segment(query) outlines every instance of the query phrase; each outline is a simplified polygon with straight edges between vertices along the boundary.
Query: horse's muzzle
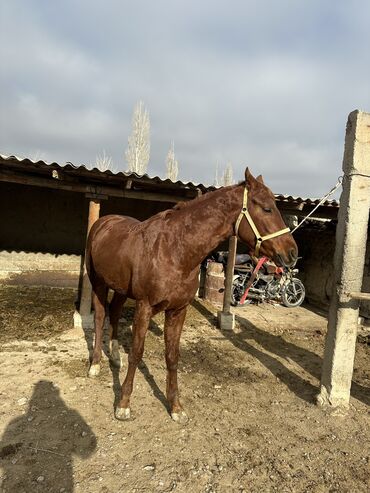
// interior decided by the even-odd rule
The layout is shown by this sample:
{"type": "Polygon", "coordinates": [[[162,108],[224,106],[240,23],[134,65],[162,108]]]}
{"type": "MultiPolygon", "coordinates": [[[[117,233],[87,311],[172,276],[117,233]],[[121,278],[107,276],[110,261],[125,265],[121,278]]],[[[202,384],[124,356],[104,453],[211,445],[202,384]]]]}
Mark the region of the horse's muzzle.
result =
{"type": "Polygon", "coordinates": [[[287,254],[279,253],[275,254],[274,259],[273,259],[276,264],[282,267],[287,267],[291,268],[294,267],[297,261],[298,257],[298,251],[296,248],[292,248],[287,254]]]}

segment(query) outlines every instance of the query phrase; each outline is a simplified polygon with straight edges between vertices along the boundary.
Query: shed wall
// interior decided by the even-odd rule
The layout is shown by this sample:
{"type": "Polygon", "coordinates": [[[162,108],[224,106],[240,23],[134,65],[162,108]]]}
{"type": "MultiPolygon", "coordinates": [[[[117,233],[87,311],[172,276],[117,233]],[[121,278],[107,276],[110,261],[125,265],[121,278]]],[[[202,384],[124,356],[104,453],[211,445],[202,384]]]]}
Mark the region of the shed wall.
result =
{"type": "MultiPolygon", "coordinates": [[[[2,224],[0,238],[0,283],[77,287],[79,282],[85,245],[89,199],[80,193],[55,190],[39,187],[0,182],[0,220],[2,224]]],[[[101,201],[101,215],[114,214],[128,215],[143,220],[174,205],[170,203],[130,199],[109,198],[101,201]]]]}
{"type": "MultiPolygon", "coordinates": [[[[297,231],[296,235],[296,240],[298,244],[300,260],[298,266],[300,270],[299,276],[305,285],[306,291],[306,299],[311,303],[327,309],[329,306],[332,289],[333,277],[333,263],[335,247],[335,238],[336,230],[334,224],[329,224],[325,227],[320,228],[314,227],[303,228],[297,231]]],[[[370,292],[370,234],[368,233],[367,245],[362,286],[362,291],[366,292],[370,292]]],[[[370,318],[370,302],[361,302],[360,309],[360,314],[366,318],[370,318]]]]}

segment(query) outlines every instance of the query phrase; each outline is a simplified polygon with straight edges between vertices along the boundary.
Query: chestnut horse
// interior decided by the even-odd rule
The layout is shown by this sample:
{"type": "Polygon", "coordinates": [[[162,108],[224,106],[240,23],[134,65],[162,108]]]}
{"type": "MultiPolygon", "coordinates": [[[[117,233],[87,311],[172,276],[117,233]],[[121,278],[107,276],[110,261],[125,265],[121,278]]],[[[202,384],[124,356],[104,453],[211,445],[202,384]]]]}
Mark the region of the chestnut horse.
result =
{"type": "Polygon", "coordinates": [[[113,364],[120,367],[120,357],[117,338],[118,321],[127,298],[137,300],[132,330],[133,340],[128,359],[128,370],[121,389],[121,399],[115,411],[116,418],[124,420],[130,418],[130,400],[135,372],[143,354],[145,336],[152,316],[161,311],[165,312],[164,336],[167,371],[166,391],[170,414],[174,421],[185,422],[187,418],[179,399],[177,376],[180,337],[187,307],[194,297],[198,286],[199,267],[202,260],[223,241],[232,235],[236,226],[238,236],[254,254],[257,245],[261,254],[272,259],[279,265],[292,266],[297,258],[297,247],[276,206],[274,195],[264,184],[261,176],[254,178],[247,168],[245,172],[245,182],[222,188],[185,203],[178,204],[172,209],[161,212],[142,222],[130,217],[111,215],[100,218],[92,227],[87,241],[86,258],[87,271],[92,285],[95,316],[95,338],[93,354],[89,376],[99,375],[102,349],[102,337],[108,288],[112,289],[114,293],[109,309],[111,343],[110,348],[110,357],[113,364]]]}

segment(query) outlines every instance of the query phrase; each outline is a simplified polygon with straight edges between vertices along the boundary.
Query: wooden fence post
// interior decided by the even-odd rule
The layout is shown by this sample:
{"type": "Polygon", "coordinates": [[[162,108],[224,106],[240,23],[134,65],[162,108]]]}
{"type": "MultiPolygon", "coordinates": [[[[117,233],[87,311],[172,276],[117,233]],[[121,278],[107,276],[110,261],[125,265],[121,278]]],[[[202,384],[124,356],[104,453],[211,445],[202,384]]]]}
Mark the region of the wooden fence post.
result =
{"type": "MultiPolygon", "coordinates": [[[[80,327],[89,328],[93,327],[93,318],[91,312],[91,302],[92,290],[90,281],[87,274],[85,262],[83,268],[83,274],[80,303],[79,310],[79,314],[75,314],[74,321],[74,325],[80,327]]],[[[89,204],[88,221],[86,239],[92,226],[99,217],[100,213],[100,199],[96,198],[90,198],[89,204]]]]}
{"type": "Polygon", "coordinates": [[[225,280],[225,288],[223,302],[223,310],[218,312],[218,323],[220,328],[224,330],[234,330],[235,316],[230,312],[232,287],[236,254],[237,244],[237,236],[231,236],[229,240],[229,248],[227,264],[225,280]]]}

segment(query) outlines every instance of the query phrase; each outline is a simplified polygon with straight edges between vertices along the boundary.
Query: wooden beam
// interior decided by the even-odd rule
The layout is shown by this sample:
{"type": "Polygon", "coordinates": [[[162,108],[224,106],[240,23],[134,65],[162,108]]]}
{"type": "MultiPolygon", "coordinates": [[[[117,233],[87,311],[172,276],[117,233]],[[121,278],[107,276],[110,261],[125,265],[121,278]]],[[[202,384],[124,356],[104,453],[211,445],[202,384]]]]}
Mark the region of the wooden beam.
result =
{"type": "MultiPolygon", "coordinates": [[[[281,202],[277,202],[277,206],[281,213],[285,214],[294,215],[301,218],[305,217],[307,215],[314,209],[315,205],[301,204],[296,205],[298,206],[291,205],[288,203],[281,202]]],[[[333,219],[337,219],[338,213],[339,208],[321,205],[315,212],[311,218],[333,219]]]]}
{"type": "Polygon", "coordinates": [[[353,299],[359,300],[370,301],[370,293],[358,292],[351,292],[353,293],[349,293],[348,296],[353,299]]]}
{"type": "Polygon", "coordinates": [[[197,196],[195,191],[193,197],[180,196],[169,194],[165,194],[157,192],[150,192],[122,189],[110,186],[79,183],[65,182],[59,179],[33,176],[26,176],[16,173],[3,170],[0,170],[0,181],[5,182],[56,189],[73,192],[98,195],[103,195],[122,198],[130,198],[140,200],[144,200],[175,203],[181,201],[187,201],[197,196]]]}
{"type": "Polygon", "coordinates": [[[225,281],[225,286],[223,302],[223,307],[222,311],[218,311],[217,315],[219,327],[223,330],[234,330],[235,322],[235,318],[234,314],[230,311],[232,287],[236,254],[237,246],[237,236],[231,236],[229,240],[229,247],[225,281]]]}
{"type": "Polygon", "coordinates": [[[237,242],[237,236],[231,236],[229,242],[229,249],[227,263],[225,281],[225,287],[223,303],[223,313],[230,313],[231,297],[232,286],[233,282],[235,261],[236,256],[237,242]]]}
{"type": "Polygon", "coordinates": [[[85,194],[86,198],[91,199],[103,200],[107,200],[108,198],[108,196],[107,195],[97,194],[89,193],[87,193],[85,194]]]}
{"type": "Polygon", "coordinates": [[[278,208],[278,209],[285,212],[286,210],[291,211],[297,212],[302,210],[304,206],[304,205],[303,201],[302,203],[292,204],[288,202],[276,200],[276,204],[278,208]]]}
{"type": "MultiPolygon", "coordinates": [[[[329,206],[321,205],[314,213],[311,217],[313,218],[318,217],[316,218],[331,219],[337,219],[338,215],[339,208],[329,206]]],[[[308,214],[313,210],[316,205],[315,204],[311,205],[306,204],[300,214],[304,216],[308,214]]]]}

